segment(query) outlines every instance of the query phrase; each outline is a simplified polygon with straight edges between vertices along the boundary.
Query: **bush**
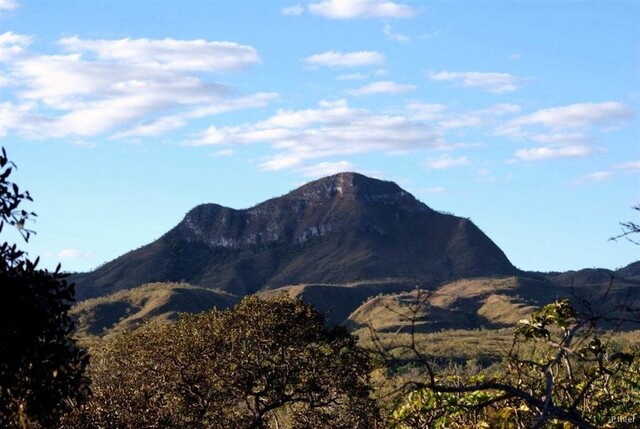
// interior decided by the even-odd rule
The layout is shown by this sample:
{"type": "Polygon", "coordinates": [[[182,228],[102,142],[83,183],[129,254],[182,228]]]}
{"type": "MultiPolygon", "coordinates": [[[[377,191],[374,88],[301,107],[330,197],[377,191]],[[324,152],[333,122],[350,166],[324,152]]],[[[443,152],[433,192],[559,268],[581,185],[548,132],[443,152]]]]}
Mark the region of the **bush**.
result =
{"type": "Polygon", "coordinates": [[[377,409],[370,397],[369,379],[370,367],[368,354],[356,346],[356,340],[342,327],[327,329],[324,324],[324,317],[309,305],[284,297],[267,301],[250,296],[232,309],[222,311],[214,310],[197,315],[183,315],[176,324],[147,324],[132,332],[122,335],[95,352],[90,370],[94,392],[93,398],[66,421],[66,427],[102,428],[262,428],[275,426],[281,428],[371,428],[377,418],[377,409]]]}

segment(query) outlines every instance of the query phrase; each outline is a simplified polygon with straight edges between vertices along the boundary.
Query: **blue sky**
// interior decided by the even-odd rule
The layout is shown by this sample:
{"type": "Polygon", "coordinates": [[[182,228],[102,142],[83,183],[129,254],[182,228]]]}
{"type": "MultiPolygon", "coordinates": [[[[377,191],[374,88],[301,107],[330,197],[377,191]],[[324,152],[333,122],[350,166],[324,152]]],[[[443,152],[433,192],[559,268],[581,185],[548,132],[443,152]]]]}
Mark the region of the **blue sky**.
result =
{"type": "Polygon", "coordinates": [[[66,271],[87,270],[156,239],[180,221],[189,208],[211,202],[242,209],[287,192],[312,179],[343,171],[353,171],[396,182],[432,208],[471,218],[521,269],[550,271],[596,267],[617,268],[639,259],[637,245],[606,240],[620,231],[618,222],[638,219],[631,207],[640,203],[640,3],[636,1],[521,1],[506,2],[343,0],[277,1],[59,1],[0,0],[0,143],[19,167],[13,179],[35,197],[29,208],[40,215],[30,227],[38,232],[26,247],[31,257],[41,256],[42,266],[53,267],[60,261],[66,271]]]}

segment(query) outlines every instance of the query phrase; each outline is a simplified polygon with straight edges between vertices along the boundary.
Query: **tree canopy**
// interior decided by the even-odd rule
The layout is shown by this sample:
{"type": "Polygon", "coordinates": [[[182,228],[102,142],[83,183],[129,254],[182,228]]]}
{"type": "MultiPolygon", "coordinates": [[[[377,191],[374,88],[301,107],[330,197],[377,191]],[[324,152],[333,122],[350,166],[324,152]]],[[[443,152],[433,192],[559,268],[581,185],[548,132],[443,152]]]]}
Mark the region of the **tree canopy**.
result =
{"type": "MultiPolygon", "coordinates": [[[[85,351],[78,347],[72,337],[74,324],[67,314],[74,296],[74,288],[64,280],[64,276],[58,269],[54,272],[37,269],[38,260],[30,261],[17,245],[4,241],[0,246],[0,426],[8,428],[36,425],[47,427],[56,427],[60,416],[74,407],[77,402],[83,400],[88,392],[88,380],[83,373],[88,359],[85,351]]],[[[6,225],[17,228],[24,239],[28,240],[32,232],[25,228],[25,221],[36,215],[20,208],[21,203],[32,200],[28,192],[21,192],[18,186],[9,180],[15,166],[8,159],[4,148],[0,156],[0,233],[6,225]]]]}
{"type": "Polygon", "coordinates": [[[370,371],[369,355],[356,346],[356,339],[342,327],[326,328],[324,317],[309,305],[284,297],[267,300],[249,297],[232,309],[221,311],[215,310],[195,315],[183,315],[176,324],[147,324],[108,343],[94,353],[90,370],[94,393],[92,399],[67,420],[68,427],[99,428],[203,428],[238,429],[275,427],[282,428],[371,428],[378,417],[375,402],[371,399],[368,379],[370,371]]]}
{"type": "Polygon", "coordinates": [[[568,300],[561,300],[545,306],[517,325],[512,346],[503,362],[496,367],[481,374],[465,377],[454,374],[438,374],[425,356],[416,356],[425,367],[426,379],[412,385],[410,391],[393,411],[392,427],[398,429],[453,428],[479,427],[484,428],[566,428],[625,427],[640,414],[640,349],[636,346],[621,346],[609,341],[596,326],[598,319],[577,313],[568,300]]]}

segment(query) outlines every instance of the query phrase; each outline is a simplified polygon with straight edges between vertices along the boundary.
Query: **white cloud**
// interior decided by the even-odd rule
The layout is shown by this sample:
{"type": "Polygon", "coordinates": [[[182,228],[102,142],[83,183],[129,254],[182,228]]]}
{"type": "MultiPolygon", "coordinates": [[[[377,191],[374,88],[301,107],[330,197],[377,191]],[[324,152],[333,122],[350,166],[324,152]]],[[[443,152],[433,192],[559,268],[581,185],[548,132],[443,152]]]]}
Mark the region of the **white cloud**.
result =
{"type": "MultiPolygon", "coordinates": [[[[278,97],[273,93],[262,93],[236,96],[233,88],[210,80],[211,72],[239,70],[259,62],[260,58],[254,48],[231,42],[210,42],[202,40],[147,39],[87,40],[75,36],[61,39],[58,44],[65,50],[64,54],[36,55],[23,52],[9,64],[9,78],[0,79],[13,87],[13,97],[19,106],[30,106],[27,110],[12,115],[13,120],[3,124],[0,132],[5,134],[11,130],[26,138],[41,139],[74,136],[92,136],[115,132],[117,137],[157,135],[185,126],[189,120],[228,111],[262,106],[278,97]]],[[[0,37],[0,47],[24,47],[30,43],[30,37],[6,33],[0,37]]]]}
{"type": "Polygon", "coordinates": [[[616,165],[615,168],[625,170],[629,172],[640,172],[640,160],[636,161],[629,161],[622,163],[616,165]]]}
{"type": "Polygon", "coordinates": [[[114,137],[118,138],[134,136],[157,136],[174,130],[183,126],[190,120],[244,109],[262,107],[279,98],[279,95],[275,93],[257,93],[252,95],[230,99],[223,99],[217,103],[213,102],[203,106],[197,106],[182,113],[163,117],[136,125],[121,132],[116,134],[114,137]]]}
{"type": "Polygon", "coordinates": [[[351,162],[345,161],[338,161],[336,162],[322,162],[312,165],[300,168],[301,173],[302,172],[303,176],[312,178],[323,177],[343,172],[351,171],[355,170],[355,166],[351,162]]]}
{"type": "Polygon", "coordinates": [[[422,188],[417,190],[418,193],[437,194],[444,194],[447,192],[445,187],[428,187],[426,188],[422,188]]]}
{"type": "Polygon", "coordinates": [[[532,134],[530,137],[531,140],[541,143],[562,144],[568,144],[573,145],[585,143],[589,140],[584,133],[580,132],[573,132],[569,133],[565,132],[551,132],[549,133],[532,134]]]}
{"type": "Polygon", "coordinates": [[[359,88],[349,91],[349,94],[356,96],[362,96],[378,94],[397,94],[411,92],[415,91],[418,88],[414,85],[406,84],[401,84],[390,81],[377,81],[379,82],[374,82],[359,88]]]}
{"type": "Polygon", "coordinates": [[[444,129],[453,129],[471,127],[479,127],[488,125],[496,121],[496,118],[506,115],[514,114],[520,112],[520,106],[513,104],[504,103],[491,106],[487,109],[473,110],[465,112],[453,113],[448,114],[445,118],[441,119],[440,126],[444,129]]]}
{"type": "Polygon", "coordinates": [[[59,39],[59,43],[65,50],[76,53],[93,53],[101,60],[118,60],[140,65],[151,68],[160,68],[164,70],[197,71],[225,71],[242,69],[260,62],[260,58],[255,48],[248,46],[226,41],[219,42],[215,41],[211,42],[200,39],[194,40],[177,40],[169,38],[159,40],[143,39],[95,40],[81,39],[77,36],[59,39]]]}
{"type": "Polygon", "coordinates": [[[594,127],[600,127],[606,132],[620,126],[625,122],[634,117],[634,112],[622,103],[611,101],[601,103],[580,103],[569,105],[542,109],[527,115],[517,117],[497,127],[495,131],[496,135],[504,135],[512,138],[529,139],[540,143],[579,146],[583,146],[591,140],[586,131],[594,127]]]}
{"type": "Polygon", "coordinates": [[[211,127],[193,140],[184,143],[194,145],[231,144],[249,144],[266,143],[272,147],[275,153],[262,161],[260,167],[266,170],[277,170],[289,168],[301,168],[307,166],[309,162],[338,156],[362,154],[376,152],[389,153],[438,147],[445,144],[442,134],[429,124],[421,121],[415,121],[403,115],[394,116],[377,114],[368,110],[352,108],[343,100],[329,102],[323,101],[314,109],[292,110],[279,110],[275,115],[261,122],[230,127],[211,127]]]}
{"type": "Polygon", "coordinates": [[[592,173],[588,174],[577,179],[571,184],[574,186],[583,186],[589,184],[597,183],[601,183],[609,180],[613,178],[614,174],[609,171],[597,171],[592,173]]]}
{"type": "Polygon", "coordinates": [[[57,253],[56,257],[63,259],[81,259],[90,258],[94,256],[93,252],[83,252],[72,248],[64,249],[57,253]]]}
{"type": "Polygon", "coordinates": [[[323,53],[313,55],[302,60],[305,63],[313,67],[318,67],[322,66],[329,67],[356,67],[380,64],[384,63],[384,56],[378,52],[372,51],[364,51],[343,53],[334,51],[328,51],[323,53]]]}
{"type": "Polygon", "coordinates": [[[310,12],[314,14],[334,19],[345,19],[368,18],[378,17],[395,18],[407,18],[416,15],[417,10],[407,5],[383,0],[323,0],[318,2],[312,3],[308,6],[310,12]]]}
{"type": "Polygon", "coordinates": [[[2,62],[19,57],[25,52],[25,48],[29,46],[32,42],[32,37],[14,33],[10,31],[0,34],[0,62],[2,62]]]}
{"type": "Polygon", "coordinates": [[[504,103],[493,105],[485,109],[458,112],[450,111],[448,107],[442,104],[434,104],[415,102],[407,104],[407,108],[411,113],[411,117],[415,119],[437,122],[439,128],[446,130],[470,127],[479,127],[489,125],[504,115],[512,115],[520,112],[520,106],[514,104],[504,103]]]}
{"type": "Polygon", "coordinates": [[[284,15],[291,16],[296,16],[300,15],[304,12],[304,8],[299,4],[297,4],[292,6],[286,7],[281,9],[281,13],[284,15]]]}
{"type": "Polygon", "coordinates": [[[471,164],[467,157],[460,157],[454,158],[449,156],[445,154],[438,158],[430,158],[424,161],[424,166],[430,169],[446,169],[468,165],[471,164]]]}
{"type": "Polygon", "coordinates": [[[613,173],[612,173],[608,171],[598,171],[590,174],[586,176],[586,179],[590,181],[599,182],[605,181],[609,179],[613,176],[613,173]]]}
{"type": "Polygon", "coordinates": [[[518,89],[522,83],[520,79],[510,74],[505,73],[483,72],[471,71],[473,72],[457,72],[444,71],[435,73],[433,72],[428,75],[429,79],[436,81],[451,81],[464,87],[477,87],[495,93],[499,93],[512,92],[518,89]]]}
{"type": "Polygon", "coordinates": [[[448,109],[446,105],[440,104],[427,103],[417,102],[412,102],[407,105],[407,109],[411,112],[412,117],[418,120],[429,121],[433,121],[441,119],[445,116],[445,113],[448,109]]]}
{"type": "Polygon", "coordinates": [[[10,130],[15,129],[28,120],[30,107],[28,104],[22,104],[20,105],[9,102],[0,102],[0,137],[4,137],[8,134],[10,130]]]}
{"type": "Polygon", "coordinates": [[[185,119],[182,115],[177,115],[173,116],[165,116],[152,121],[144,122],[117,134],[113,137],[122,138],[132,136],[158,136],[170,132],[183,126],[187,123],[185,119]]]}
{"type": "Polygon", "coordinates": [[[589,146],[567,146],[558,148],[540,147],[527,149],[523,149],[516,151],[515,156],[518,159],[525,161],[535,161],[559,158],[576,157],[582,157],[589,156],[593,151],[589,146]]]}
{"type": "Polygon", "coordinates": [[[391,25],[388,24],[387,23],[383,29],[383,32],[386,37],[391,40],[403,43],[407,43],[410,41],[410,37],[397,33],[393,32],[391,25]]]}
{"type": "Polygon", "coordinates": [[[553,129],[568,128],[583,128],[597,125],[604,126],[617,126],[634,116],[633,111],[620,102],[609,101],[601,103],[581,103],[570,105],[539,110],[531,114],[518,118],[513,121],[511,125],[519,126],[526,125],[542,125],[553,129]]]}
{"type": "Polygon", "coordinates": [[[222,157],[230,156],[234,154],[234,151],[231,149],[224,149],[215,152],[211,154],[211,156],[222,157]]]}
{"type": "Polygon", "coordinates": [[[341,81],[343,81],[364,80],[368,78],[368,75],[360,73],[355,73],[351,74],[345,74],[339,75],[337,79],[341,81]]]}
{"type": "Polygon", "coordinates": [[[11,10],[16,9],[19,7],[18,3],[14,0],[0,0],[0,10],[11,10]]]}

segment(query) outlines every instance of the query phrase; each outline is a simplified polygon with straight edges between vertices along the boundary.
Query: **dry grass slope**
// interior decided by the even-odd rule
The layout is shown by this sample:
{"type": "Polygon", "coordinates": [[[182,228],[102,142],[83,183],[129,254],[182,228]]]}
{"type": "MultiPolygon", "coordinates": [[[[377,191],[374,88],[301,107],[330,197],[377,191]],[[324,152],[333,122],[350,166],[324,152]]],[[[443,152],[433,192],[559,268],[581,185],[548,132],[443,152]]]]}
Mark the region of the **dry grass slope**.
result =
{"type": "Polygon", "coordinates": [[[195,313],[208,310],[213,307],[224,309],[229,307],[238,301],[237,297],[220,291],[200,288],[184,283],[152,283],[137,288],[122,290],[110,295],[83,301],[72,308],[71,315],[77,320],[78,332],[79,337],[90,337],[111,336],[127,330],[131,330],[143,322],[149,320],[171,321],[177,318],[178,313],[185,312],[195,313]]]}
{"type": "Polygon", "coordinates": [[[351,314],[349,320],[355,327],[370,326],[379,332],[408,332],[413,317],[418,332],[429,333],[452,329],[476,329],[481,327],[495,329],[511,326],[548,301],[553,298],[554,288],[549,283],[515,277],[489,278],[467,279],[444,284],[432,291],[421,291],[421,303],[417,304],[418,292],[414,291],[378,296],[370,299],[351,314]]]}

